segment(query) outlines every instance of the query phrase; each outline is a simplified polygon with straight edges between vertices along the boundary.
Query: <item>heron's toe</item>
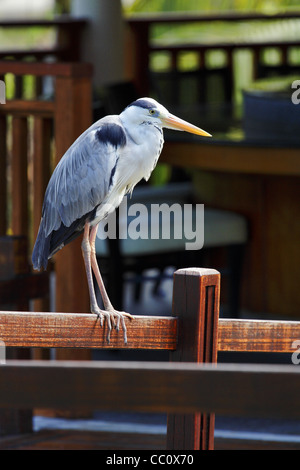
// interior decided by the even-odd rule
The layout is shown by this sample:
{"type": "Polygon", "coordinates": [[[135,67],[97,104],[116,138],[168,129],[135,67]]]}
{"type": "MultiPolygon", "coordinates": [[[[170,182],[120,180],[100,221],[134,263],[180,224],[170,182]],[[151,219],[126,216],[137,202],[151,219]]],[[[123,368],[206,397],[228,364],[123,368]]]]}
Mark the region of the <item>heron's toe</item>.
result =
{"type": "Polygon", "coordinates": [[[91,312],[97,315],[100,320],[100,324],[103,328],[105,318],[107,325],[107,341],[110,342],[111,332],[112,328],[115,328],[118,332],[121,324],[123,331],[124,343],[127,344],[127,330],[125,320],[125,318],[133,319],[133,316],[131,314],[124,312],[120,312],[114,309],[110,310],[103,310],[96,306],[91,306],[91,312]]]}
{"type": "Polygon", "coordinates": [[[109,332],[110,332],[112,328],[111,321],[111,317],[110,313],[106,311],[101,309],[96,305],[95,306],[91,306],[91,313],[95,313],[100,320],[100,324],[102,328],[103,327],[104,321],[105,318],[107,321],[107,325],[109,332]]]}
{"type": "Polygon", "coordinates": [[[133,319],[133,316],[130,314],[125,312],[121,312],[114,309],[113,310],[109,312],[111,316],[111,321],[117,331],[119,331],[120,327],[120,323],[121,325],[123,330],[124,342],[126,345],[127,341],[127,330],[125,320],[125,318],[133,319]]]}

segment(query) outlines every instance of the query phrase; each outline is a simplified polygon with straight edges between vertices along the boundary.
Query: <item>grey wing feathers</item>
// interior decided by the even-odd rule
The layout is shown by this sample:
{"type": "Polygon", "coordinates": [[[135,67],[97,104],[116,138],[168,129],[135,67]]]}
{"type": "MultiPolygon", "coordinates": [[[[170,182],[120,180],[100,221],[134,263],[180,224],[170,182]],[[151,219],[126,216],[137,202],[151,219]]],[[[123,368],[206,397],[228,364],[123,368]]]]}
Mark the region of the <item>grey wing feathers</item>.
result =
{"type": "Polygon", "coordinates": [[[118,159],[119,147],[125,145],[126,140],[125,133],[118,120],[118,116],[111,116],[95,123],[75,141],[62,158],[55,169],[49,182],[45,195],[40,226],[32,257],[33,266],[37,269],[47,265],[48,258],[55,252],[76,236],[76,232],[80,233],[83,229],[85,222],[103,201],[109,192],[118,159]],[[123,140],[114,136],[119,133],[123,135],[123,140]],[[109,138],[110,134],[115,137],[109,138]]]}

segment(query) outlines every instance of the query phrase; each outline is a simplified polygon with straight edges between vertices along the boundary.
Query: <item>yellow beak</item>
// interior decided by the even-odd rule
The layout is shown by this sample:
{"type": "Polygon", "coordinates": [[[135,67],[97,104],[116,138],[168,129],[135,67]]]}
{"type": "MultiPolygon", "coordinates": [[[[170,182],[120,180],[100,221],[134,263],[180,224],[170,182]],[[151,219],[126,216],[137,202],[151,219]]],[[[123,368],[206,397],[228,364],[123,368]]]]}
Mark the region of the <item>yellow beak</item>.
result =
{"type": "Polygon", "coordinates": [[[212,137],[212,135],[205,131],[171,114],[166,115],[168,116],[162,118],[163,123],[165,127],[170,129],[184,131],[195,134],[208,137],[212,137]]]}

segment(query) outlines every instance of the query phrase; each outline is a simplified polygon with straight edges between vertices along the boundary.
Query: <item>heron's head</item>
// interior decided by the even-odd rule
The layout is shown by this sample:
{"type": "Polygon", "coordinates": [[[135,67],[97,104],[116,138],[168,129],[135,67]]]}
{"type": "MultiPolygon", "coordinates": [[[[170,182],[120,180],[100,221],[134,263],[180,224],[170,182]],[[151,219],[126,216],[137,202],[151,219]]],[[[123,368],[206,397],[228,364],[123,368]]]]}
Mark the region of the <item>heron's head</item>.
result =
{"type": "Polygon", "coordinates": [[[155,125],[161,128],[166,128],[176,130],[184,131],[202,136],[211,137],[211,134],[171,114],[167,109],[152,98],[140,98],[132,103],[122,112],[121,116],[123,120],[128,122],[128,123],[137,125],[147,123],[155,125]]]}

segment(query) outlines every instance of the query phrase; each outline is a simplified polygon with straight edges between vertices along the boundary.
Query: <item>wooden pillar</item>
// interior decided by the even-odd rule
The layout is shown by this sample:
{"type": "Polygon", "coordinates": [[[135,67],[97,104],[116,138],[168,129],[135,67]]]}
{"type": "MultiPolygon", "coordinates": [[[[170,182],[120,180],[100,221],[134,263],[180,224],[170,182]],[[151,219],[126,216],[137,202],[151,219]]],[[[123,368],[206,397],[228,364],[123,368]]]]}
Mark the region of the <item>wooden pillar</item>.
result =
{"type": "MultiPolygon", "coordinates": [[[[57,163],[78,136],[90,126],[92,121],[91,84],[90,76],[75,77],[71,74],[56,77],[55,128],[56,156],[57,163]]],[[[59,251],[56,256],[56,311],[60,312],[79,313],[85,313],[90,311],[90,305],[85,271],[81,251],[81,236],[59,251]]]]}
{"type": "MultiPolygon", "coordinates": [[[[173,315],[178,317],[179,330],[178,347],[171,355],[170,359],[174,362],[184,362],[213,363],[217,361],[217,338],[219,309],[220,275],[215,269],[189,268],[176,271],[174,275],[173,300],[173,315]]],[[[212,450],[214,445],[214,415],[196,413],[192,415],[179,415],[173,414],[168,416],[167,449],[198,450],[212,450]]]]}

